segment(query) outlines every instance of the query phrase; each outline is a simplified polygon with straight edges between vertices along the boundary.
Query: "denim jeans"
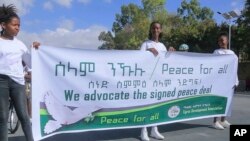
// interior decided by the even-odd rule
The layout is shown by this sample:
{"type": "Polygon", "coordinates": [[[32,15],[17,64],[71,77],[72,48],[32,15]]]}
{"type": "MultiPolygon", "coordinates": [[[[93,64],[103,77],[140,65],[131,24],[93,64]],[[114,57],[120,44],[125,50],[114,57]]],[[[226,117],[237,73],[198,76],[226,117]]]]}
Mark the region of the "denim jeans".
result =
{"type": "Polygon", "coordinates": [[[9,77],[5,75],[1,75],[0,73],[0,140],[3,141],[8,141],[8,130],[7,128],[9,104],[9,99],[10,97],[13,102],[14,106],[18,117],[21,123],[21,125],[27,141],[33,141],[33,137],[32,132],[30,120],[28,115],[26,101],[25,90],[25,86],[17,83],[14,81],[9,77]]]}

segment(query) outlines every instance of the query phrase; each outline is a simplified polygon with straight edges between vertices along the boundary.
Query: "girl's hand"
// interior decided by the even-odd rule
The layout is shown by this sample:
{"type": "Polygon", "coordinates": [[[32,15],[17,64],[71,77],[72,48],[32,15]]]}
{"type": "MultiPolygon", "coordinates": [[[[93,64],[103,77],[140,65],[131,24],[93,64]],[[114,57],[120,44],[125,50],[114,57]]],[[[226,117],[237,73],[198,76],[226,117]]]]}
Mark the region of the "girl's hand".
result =
{"type": "Polygon", "coordinates": [[[169,51],[176,51],[176,49],[174,47],[170,46],[168,50],[169,51]]]}
{"type": "Polygon", "coordinates": [[[31,72],[27,72],[24,77],[25,79],[25,81],[30,82],[31,82],[31,72]]]}
{"type": "Polygon", "coordinates": [[[157,50],[154,48],[149,48],[146,50],[152,52],[154,56],[157,56],[159,54],[157,50]]]}
{"type": "Polygon", "coordinates": [[[40,43],[36,41],[34,42],[33,42],[32,46],[36,49],[38,49],[40,45],[40,43]]]}

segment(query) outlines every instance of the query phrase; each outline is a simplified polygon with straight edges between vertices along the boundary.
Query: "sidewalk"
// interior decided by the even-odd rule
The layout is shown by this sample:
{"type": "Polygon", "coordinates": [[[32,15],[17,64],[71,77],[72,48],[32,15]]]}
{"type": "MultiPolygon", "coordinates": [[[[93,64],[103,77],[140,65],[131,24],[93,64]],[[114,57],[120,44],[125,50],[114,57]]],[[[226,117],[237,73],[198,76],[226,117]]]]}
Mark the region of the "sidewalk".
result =
{"type": "MultiPolygon", "coordinates": [[[[229,141],[229,129],[222,130],[218,130],[214,129],[211,125],[213,120],[211,117],[207,119],[195,120],[191,121],[171,124],[163,125],[159,126],[159,130],[165,137],[165,141],[229,141]]],[[[43,140],[42,141],[83,141],[139,141],[140,129],[120,129],[118,130],[98,131],[94,131],[81,133],[63,134],[54,136],[43,140]]],[[[250,93],[238,93],[233,97],[232,116],[227,119],[233,124],[250,124],[250,93]]],[[[25,141],[22,131],[21,134],[9,138],[9,141],[25,141]]],[[[151,139],[151,141],[157,141],[159,140],[151,139]]]]}

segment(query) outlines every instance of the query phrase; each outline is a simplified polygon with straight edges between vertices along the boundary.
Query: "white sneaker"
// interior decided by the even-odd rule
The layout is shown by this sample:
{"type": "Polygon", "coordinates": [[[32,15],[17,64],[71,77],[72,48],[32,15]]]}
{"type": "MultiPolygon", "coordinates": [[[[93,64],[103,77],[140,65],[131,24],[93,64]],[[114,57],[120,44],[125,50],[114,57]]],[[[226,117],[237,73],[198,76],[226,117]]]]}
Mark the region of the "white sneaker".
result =
{"type": "Polygon", "coordinates": [[[150,141],[147,130],[146,126],[145,128],[144,126],[141,130],[141,140],[144,141],[150,141]]]}
{"type": "Polygon", "coordinates": [[[213,127],[216,129],[223,130],[224,128],[220,123],[219,121],[215,121],[217,122],[213,123],[213,127]]]}
{"type": "Polygon", "coordinates": [[[221,121],[220,124],[225,128],[229,128],[231,124],[226,120],[222,121],[224,122],[221,121]]]}
{"type": "Polygon", "coordinates": [[[165,137],[161,134],[159,132],[157,126],[153,126],[155,127],[152,127],[151,134],[150,136],[156,139],[163,140],[165,137]]]}

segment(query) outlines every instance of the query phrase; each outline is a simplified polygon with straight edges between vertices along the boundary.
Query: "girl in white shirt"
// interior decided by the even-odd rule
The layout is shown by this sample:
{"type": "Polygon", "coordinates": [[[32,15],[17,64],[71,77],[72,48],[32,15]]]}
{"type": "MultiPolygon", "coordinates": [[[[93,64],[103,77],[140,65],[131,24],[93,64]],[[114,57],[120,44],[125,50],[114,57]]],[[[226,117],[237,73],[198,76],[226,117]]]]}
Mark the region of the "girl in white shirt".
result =
{"type": "MultiPolygon", "coordinates": [[[[214,54],[232,54],[236,56],[234,57],[237,57],[233,51],[229,49],[228,48],[228,37],[226,33],[221,33],[218,38],[218,44],[220,48],[215,50],[214,49],[214,54]]],[[[225,128],[229,128],[230,127],[230,123],[225,119],[227,118],[223,116],[219,121],[219,117],[214,117],[213,126],[214,128],[222,130],[225,128]]],[[[238,86],[239,82],[237,77],[235,86],[238,86]]]]}
{"type": "MultiPolygon", "coordinates": [[[[159,41],[162,36],[162,31],[161,24],[158,22],[153,22],[150,24],[149,35],[148,40],[144,42],[141,46],[141,50],[145,51],[149,51],[153,53],[156,57],[159,53],[160,52],[164,51],[166,52],[167,50],[164,44],[159,41]]],[[[163,135],[159,133],[157,126],[153,126],[151,130],[151,132],[150,136],[157,139],[163,140],[164,138],[164,136],[163,135]]],[[[150,140],[148,135],[147,128],[148,127],[143,127],[141,130],[141,140],[144,141],[148,141],[150,140]]]]}
{"type": "MultiPolygon", "coordinates": [[[[11,5],[6,6],[2,5],[0,8],[0,22],[1,26],[0,39],[0,141],[8,141],[8,131],[7,127],[8,119],[8,113],[9,97],[12,100],[18,117],[20,121],[27,141],[33,141],[33,137],[32,133],[30,120],[27,111],[26,105],[26,101],[24,81],[24,75],[23,71],[22,60],[28,65],[30,66],[31,58],[30,53],[24,43],[19,40],[15,37],[18,33],[20,29],[20,17],[16,14],[16,10],[15,6],[11,5]]],[[[35,44],[34,48],[38,48],[39,44],[35,44]]]]}

